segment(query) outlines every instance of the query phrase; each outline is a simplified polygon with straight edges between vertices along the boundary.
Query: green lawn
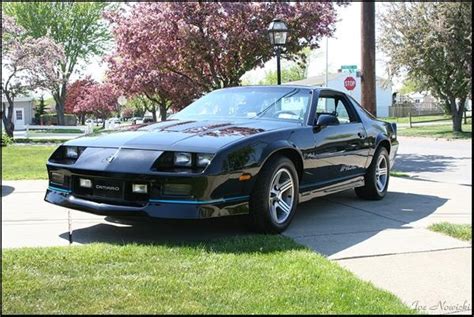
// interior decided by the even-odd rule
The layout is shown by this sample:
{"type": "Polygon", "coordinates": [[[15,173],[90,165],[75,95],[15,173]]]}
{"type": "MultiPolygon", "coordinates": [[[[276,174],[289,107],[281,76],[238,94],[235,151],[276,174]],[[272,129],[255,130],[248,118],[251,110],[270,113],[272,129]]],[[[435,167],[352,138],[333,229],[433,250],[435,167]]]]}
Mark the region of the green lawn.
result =
{"type": "Polygon", "coordinates": [[[470,241],[472,240],[472,226],[468,224],[452,224],[447,222],[444,222],[440,223],[434,224],[429,227],[429,229],[433,231],[442,233],[461,240],[470,241]]]}
{"type": "MultiPolygon", "coordinates": [[[[451,120],[451,115],[432,115],[428,116],[417,116],[412,117],[412,122],[435,120],[444,119],[451,120]]],[[[387,117],[383,118],[379,119],[385,121],[389,122],[404,123],[409,123],[409,117],[387,117]]]]}
{"type": "Polygon", "coordinates": [[[463,133],[453,133],[451,124],[447,125],[442,125],[420,126],[415,126],[411,128],[402,128],[398,129],[398,135],[403,136],[431,137],[435,138],[456,139],[472,139],[472,124],[462,125],[463,133]]]}
{"type": "Polygon", "coordinates": [[[28,131],[28,134],[36,135],[53,134],[78,134],[82,134],[83,132],[82,130],[78,129],[71,128],[69,129],[43,129],[45,130],[37,129],[28,131]]]}
{"type": "Polygon", "coordinates": [[[71,139],[56,139],[58,138],[51,139],[53,138],[47,139],[42,139],[22,138],[15,138],[14,141],[14,143],[21,144],[19,143],[25,144],[23,143],[34,144],[58,144],[58,145],[67,141],[71,139]]]}
{"type": "Polygon", "coordinates": [[[47,179],[46,162],[49,157],[55,149],[55,146],[46,146],[38,145],[32,146],[10,145],[12,146],[2,147],[2,180],[40,179],[47,179]]]}
{"type": "Polygon", "coordinates": [[[338,265],[282,236],[255,235],[217,240],[201,244],[125,245],[92,244],[84,246],[36,248],[4,249],[2,271],[2,314],[107,314],[111,313],[192,314],[335,314],[339,313],[362,314],[414,313],[395,296],[359,279],[338,265]]]}
{"type": "Polygon", "coordinates": [[[410,177],[410,175],[406,174],[406,173],[394,170],[391,170],[390,172],[390,176],[397,177],[410,177]]]}

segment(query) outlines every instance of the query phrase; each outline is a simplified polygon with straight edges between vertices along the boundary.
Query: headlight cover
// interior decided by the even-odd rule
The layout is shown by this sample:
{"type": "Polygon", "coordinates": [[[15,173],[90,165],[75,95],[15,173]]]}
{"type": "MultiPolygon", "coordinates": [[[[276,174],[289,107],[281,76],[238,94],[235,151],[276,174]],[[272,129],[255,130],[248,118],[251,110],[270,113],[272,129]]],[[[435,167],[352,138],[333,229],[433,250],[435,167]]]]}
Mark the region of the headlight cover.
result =
{"type": "Polygon", "coordinates": [[[192,165],[192,155],[191,153],[183,152],[176,152],[174,155],[174,164],[175,166],[184,167],[191,167],[192,165]]]}
{"type": "Polygon", "coordinates": [[[210,153],[203,153],[181,152],[170,152],[164,152],[156,161],[153,165],[153,169],[160,171],[174,172],[184,172],[199,173],[203,171],[210,163],[214,156],[214,154],[210,153]]]}
{"type": "Polygon", "coordinates": [[[78,147],[77,147],[70,146],[66,147],[66,158],[71,159],[77,159],[79,156],[79,151],[78,147]]]}
{"type": "Polygon", "coordinates": [[[196,165],[199,167],[203,167],[203,168],[207,167],[210,163],[214,155],[213,154],[203,153],[199,153],[197,154],[196,165]]]}
{"type": "Polygon", "coordinates": [[[68,164],[66,165],[74,164],[79,157],[86,148],[87,147],[73,146],[60,146],[52,155],[49,160],[50,162],[62,164],[68,164]]]}

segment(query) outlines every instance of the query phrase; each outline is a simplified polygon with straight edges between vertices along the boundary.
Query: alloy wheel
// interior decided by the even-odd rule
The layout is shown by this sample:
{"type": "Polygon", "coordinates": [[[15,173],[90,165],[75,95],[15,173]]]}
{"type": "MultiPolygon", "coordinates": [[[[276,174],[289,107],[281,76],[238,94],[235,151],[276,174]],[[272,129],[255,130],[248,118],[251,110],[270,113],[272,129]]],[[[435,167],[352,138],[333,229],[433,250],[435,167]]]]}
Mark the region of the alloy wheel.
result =
{"type": "Polygon", "coordinates": [[[378,159],[375,173],[376,181],[376,187],[378,192],[383,192],[385,189],[388,179],[388,166],[386,158],[384,155],[380,155],[378,159]]]}
{"type": "Polygon", "coordinates": [[[290,215],[295,199],[295,190],[294,181],[290,171],[285,168],[281,168],[275,173],[271,183],[271,186],[269,196],[269,203],[270,213],[272,218],[275,223],[281,224],[285,222],[290,215]]]}

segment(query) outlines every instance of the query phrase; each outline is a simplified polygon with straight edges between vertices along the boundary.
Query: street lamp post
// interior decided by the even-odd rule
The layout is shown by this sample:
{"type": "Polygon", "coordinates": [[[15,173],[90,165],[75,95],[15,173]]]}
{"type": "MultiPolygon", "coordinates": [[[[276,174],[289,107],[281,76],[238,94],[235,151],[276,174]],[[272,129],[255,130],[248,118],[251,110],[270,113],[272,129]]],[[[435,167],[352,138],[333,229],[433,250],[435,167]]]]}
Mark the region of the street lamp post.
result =
{"type": "Polygon", "coordinates": [[[282,48],[286,43],[287,40],[288,30],[286,23],[279,19],[274,19],[270,24],[267,30],[269,34],[270,42],[275,48],[276,52],[277,60],[277,84],[281,86],[281,74],[280,59],[282,48]]]}

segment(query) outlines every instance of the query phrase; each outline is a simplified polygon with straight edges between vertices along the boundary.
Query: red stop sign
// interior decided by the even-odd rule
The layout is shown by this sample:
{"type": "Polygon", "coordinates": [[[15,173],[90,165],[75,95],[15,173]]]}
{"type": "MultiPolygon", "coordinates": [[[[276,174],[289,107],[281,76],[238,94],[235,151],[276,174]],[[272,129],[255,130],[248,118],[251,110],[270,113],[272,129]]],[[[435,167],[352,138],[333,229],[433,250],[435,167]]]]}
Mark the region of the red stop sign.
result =
{"type": "Polygon", "coordinates": [[[353,77],[349,76],[344,81],[344,87],[348,90],[354,90],[356,86],[356,81],[353,77]]]}

